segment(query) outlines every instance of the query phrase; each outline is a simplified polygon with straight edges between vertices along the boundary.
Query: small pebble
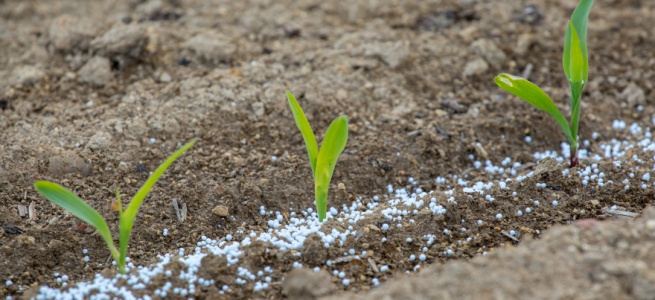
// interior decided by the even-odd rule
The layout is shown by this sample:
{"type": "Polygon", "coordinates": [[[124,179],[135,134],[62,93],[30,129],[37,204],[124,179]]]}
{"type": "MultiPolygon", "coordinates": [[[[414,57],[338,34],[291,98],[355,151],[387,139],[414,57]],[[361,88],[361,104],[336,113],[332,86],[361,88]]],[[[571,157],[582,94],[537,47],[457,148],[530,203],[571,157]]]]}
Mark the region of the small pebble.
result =
{"type": "MultiPolygon", "coordinates": [[[[227,206],[221,205],[217,205],[219,206],[214,207],[211,211],[213,214],[219,217],[229,217],[229,212],[227,206]]],[[[260,214],[263,210],[264,211],[263,207],[260,207],[260,214]]]]}

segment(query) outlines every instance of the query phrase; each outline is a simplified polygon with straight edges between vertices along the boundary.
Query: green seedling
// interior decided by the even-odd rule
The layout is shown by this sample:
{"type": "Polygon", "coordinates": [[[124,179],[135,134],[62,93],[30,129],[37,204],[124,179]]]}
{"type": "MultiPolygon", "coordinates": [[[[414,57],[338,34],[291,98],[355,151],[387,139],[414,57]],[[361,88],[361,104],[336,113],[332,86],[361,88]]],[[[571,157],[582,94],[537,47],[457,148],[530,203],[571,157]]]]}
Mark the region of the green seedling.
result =
{"type": "Polygon", "coordinates": [[[346,116],[341,116],[332,121],[327,130],[321,146],[320,152],[314,134],[303,111],[293,95],[288,91],[285,92],[296,123],[302,134],[306,147],[315,184],[315,203],[320,223],[326,218],[328,190],[335,166],[340,155],[345,148],[348,136],[348,120],[346,116]]]}
{"type": "Polygon", "coordinates": [[[120,194],[117,188],[116,193],[116,198],[119,214],[119,249],[116,249],[111,233],[107,224],[103,218],[96,210],[92,208],[76,195],[58,184],[47,181],[37,181],[34,186],[38,192],[47,199],[65,209],[78,218],[94,227],[106,243],[115,261],[117,262],[120,273],[124,274],[126,261],[128,244],[135,219],[139,208],[148,193],[161,176],[177,158],[194,145],[196,141],[194,140],[185,145],[164,161],[150,176],[136,194],[123,212],[120,194]]]}
{"type": "Polygon", "coordinates": [[[594,0],[581,0],[574,11],[566,31],[562,62],[565,75],[570,84],[571,90],[571,119],[570,124],[545,92],[536,85],[523,78],[502,73],[494,78],[495,84],[539,109],[544,111],[551,115],[563,130],[570,145],[570,168],[575,167],[578,163],[578,131],[580,115],[580,103],[582,91],[588,79],[587,26],[589,13],[594,0]]]}

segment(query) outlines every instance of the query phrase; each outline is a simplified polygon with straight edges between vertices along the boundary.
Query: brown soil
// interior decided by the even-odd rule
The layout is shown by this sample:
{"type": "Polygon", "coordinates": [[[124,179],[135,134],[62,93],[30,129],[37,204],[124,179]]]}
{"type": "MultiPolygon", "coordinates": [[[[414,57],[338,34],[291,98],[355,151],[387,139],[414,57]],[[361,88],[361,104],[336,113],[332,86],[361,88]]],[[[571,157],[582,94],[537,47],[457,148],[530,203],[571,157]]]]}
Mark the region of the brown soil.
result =
{"type": "MultiPolygon", "coordinates": [[[[110,207],[117,187],[128,200],[163,159],[185,142],[195,137],[200,141],[170,168],[141,207],[130,246],[130,257],[138,266],[156,262],[156,255],[194,249],[201,236],[219,240],[229,234],[239,241],[252,231],[265,233],[270,216],[260,216],[259,206],[287,215],[313,206],[313,184],[302,139],[292,119],[284,93],[287,88],[296,95],[319,138],[334,117],[346,113],[351,124],[348,145],[335,170],[328,205],[340,207],[361,197],[366,204],[376,195],[386,195],[387,185],[425,190],[449,211],[444,215],[418,215],[415,225],[403,220],[403,227],[385,232],[378,229],[385,220],[380,211],[352,226],[363,235],[326,250],[316,237],[308,238],[298,256],[257,241],[249,246],[238,265],[227,266],[224,257],[207,257],[199,273],[217,284],[197,291],[197,298],[213,298],[222,285],[234,283],[237,267],[273,267],[273,285],[267,290],[254,292],[250,282],[221,296],[228,298],[284,298],[297,298],[354,293],[364,294],[378,277],[383,286],[418,265],[408,255],[425,253],[427,258],[415,279],[449,275],[451,282],[416,281],[425,287],[447,286],[454,299],[469,289],[471,299],[493,294],[501,298],[521,297],[514,284],[530,285],[539,280],[567,288],[562,297],[578,298],[592,287],[560,275],[579,260],[537,269],[540,277],[504,277],[506,266],[528,269],[527,263],[504,262],[519,252],[522,260],[541,262],[547,254],[558,260],[567,250],[566,236],[590,233],[569,226],[541,240],[519,244],[516,250],[492,251],[516,243],[502,233],[516,230],[521,241],[556,225],[589,218],[607,219],[607,207],[638,213],[653,202],[653,188],[640,189],[642,175],[654,166],[652,152],[631,151],[643,161],[616,166],[608,159],[597,163],[613,186],[582,185],[579,176],[563,177],[564,164],[535,164],[532,152],[559,149],[564,137],[555,123],[545,114],[497,89],[491,78],[501,71],[518,75],[531,68],[530,79],[543,87],[568,116],[568,90],[560,64],[563,32],[576,1],[551,1],[537,5],[515,0],[477,1],[436,0],[428,1],[384,0],[352,1],[165,1],[0,1],[0,227],[0,295],[20,296],[38,286],[61,287],[53,273],[68,274],[71,283],[90,279],[95,273],[112,274],[108,250],[94,230],[37,195],[32,184],[39,179],[52,180],[72,189],[106,217],[115,236],[118,217],[110,207]],[[509,190],[491,189],[496,201],[489,203],[482,195],[454,192],[458,205],[447,202],[446,185],[434,183],[437,176],[449,178],[446,184],[456,187],[452,174],[474,182],[506,178],[474,168],[470,155],[499,164],[506,156],[524,165],[519,174],[539,171],[539,175],[508,184],[509,190]],[[352,282],[346,287],[338,277],[328,276],[334,285],[319,293],[294,290],[291,278],[313,278],[291,270],[296,260],[306,267],[345,271],[352,282]],[[493,291],[470,286],[488,286],[490,282],[457,280],[474,271],[499,280],[493,291]],[[342,258],[349,249],[367,250],[367,256],[326,267],[324,261],[342,258]],[[179,223],[172,205],[173,198],[188,207],[188,219],[179,223]],[[518,217],[515,212],[533,206],[534,198],[544,203],[535,213],[518,217]],[[223,218],[211,213],[216,206],[226,206],[231,217],[223,218]],[[33,203],[36,215],[19,215],[19,208],[33,203]],[[437,235],[427,252],[423,252],[425,234],[437,235]],[[377,273],[372,265],[389,265],[389,273],[377,273]],[[626,190],[621,182],[627,177],[634,188],[626,190]],[[88,248],[90,261],[84,262],[82,250],[88,248]],[[469,260],[489,251],[491,256],[469,260]],[[556,199],[559,206],[546,205],[556,199]]],[[[592,142],[584,148],[602,154],[599,144],[614,139],[635,139],[626,131],[611,130],[614,118],[648,127],[654,114],[655,48],[655,4],[645,0],[596,0],[589,25],[590,81],[583,93],[581,139],[592,142]]],[[[632,274],[653,269],[620,261],[615,267],[632,274]]],[[[590,246],[617,248],[616,240],[599,237],[590,246]]],[[[398,283],[373,291],[400,298],[398,283]]],[[[637,235],[628,244],[640,251],[653,245],[638,243],[648,235],[637,235]]],[[[637,297],[636,290],[618,282],[624,298],[637,297]]],[[[149,294],[164,283],[161,277],[139,293],[149,294]]],[[[616,233],[610,224],[592,229],[608,236],[616,233]]],[[[344,225],[332,219],[323,226],[324,233],[344,225]]],[[[545,298],[551,290],[537,289],[524,295],[545,298]]],[[[582,161],[583,168],[595,162],[582,161]]]]}
{"type": "Polygon", "coordinates": [[[427,268],[415,276],[403,276],[365,294],[348,293],[324,299],[523,299],[652,299],[655,292],[655,278],[652,271],[655,266],[654,247],[655,209],[649,207],[637,221],[618,221],[604,222],[581,220],[570,226],[559,226],[544,234],[541,239],[524,241],[520,246],[495,251],[485,257],[477,257],[469,261],[459,261],[446,264],[436,264],[427,268]]]}

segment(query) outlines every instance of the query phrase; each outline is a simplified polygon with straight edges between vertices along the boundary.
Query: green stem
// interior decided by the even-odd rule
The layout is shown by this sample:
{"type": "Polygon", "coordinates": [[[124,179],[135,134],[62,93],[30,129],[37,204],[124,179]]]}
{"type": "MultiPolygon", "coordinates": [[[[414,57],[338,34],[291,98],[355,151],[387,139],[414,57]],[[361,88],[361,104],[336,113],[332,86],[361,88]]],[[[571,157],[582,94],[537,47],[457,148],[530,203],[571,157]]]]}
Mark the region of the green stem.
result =
{"type": "MultiPolygon", "coordinates": [[[[121,252],[120,251],[118,255],[114,257],[117,261],[118,266],[120,274],[125,274],[125,255],[121,252]]],[[[123,213],[124,213],[122,205],[121,195],[118,188],[117,190],[116,188],[116,197],[118,202],[119,210],[119,220],[123,218],[123,213]]]]}
{"type": "Polygon", "coordinates": [[[570,141],[570,169],[578,165],[577,149],[578,147],[578,134],[580,114],[581,95],[584,84],[575,82],[571,82],[571,121],[570,125],[571,135],[572,141],[570,141]]]}
{"type": "MultiPolygon", "coordinates": [[[[581,93],[582,89],[582,85],[578,84],[571,84],[571,121],[570,125],[571,133],[573,140],[577,142],[578,134],[579,123],[580,113],[581,93]]],[[[577,148],[577,145],[573,145],[572,144],[573,148],[577,148]]]]}

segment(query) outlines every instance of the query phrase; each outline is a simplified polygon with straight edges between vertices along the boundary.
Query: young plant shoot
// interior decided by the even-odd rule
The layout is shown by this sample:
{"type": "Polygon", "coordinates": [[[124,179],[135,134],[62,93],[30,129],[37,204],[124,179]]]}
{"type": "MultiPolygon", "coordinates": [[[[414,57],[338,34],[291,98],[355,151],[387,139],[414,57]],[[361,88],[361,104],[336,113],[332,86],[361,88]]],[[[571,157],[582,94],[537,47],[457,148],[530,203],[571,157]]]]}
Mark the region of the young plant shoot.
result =
{"type": "Polygon", "coordinates": [[[58,184],[47,181],[36,181],[35,186],[36,190],[43,196],[50,201],[58,205],[83,221],[95,227],[99,234],[106,243],[115,261],[117,262],[120,273],[124,274],[126,262],[128,244],[135,219],[139,208],[148,193],[160,177],[177,158],[194,145],[196,141],[194,140],[185,145],[168,158],[154,171],[136,194],[123,212],[120,194],[116,189],[116,200],[118,205],[119,217],[119,249],[116,249],[111,233],[107,224],[103,218],[96,210],[92,208],[76,195],[58,184]]]}
{"type": "Polygon", "coordinates": [[[341,116],[332,121],[328,128],[319,151],[315,136],[307,120],[303,111],[293,95],[289,91],[285,91],[296,123],[302,134],[306,147],[315,184],[315,203],[320,223],[326,218],[328,190],[329,186],[338,159],[345,147],[348,136],[348,121],[346,116],[341,116]]]}
{"type": "Polygon", "coordinates": [[[587,29],[588,19],[593,0],[581,0],[574,11],[566,31],[562,62],[565,75],[571,86],[571,119],[569,123],[545,92],[536,85],[523,78],[502,73],[494,78],[495,83],[500,87],[552,116],[562,129],[570,145],[570,168],[575,167],[578,163],[578,130],[580,114],[580,106],[582,90],[588,81],[587,29]]]}

